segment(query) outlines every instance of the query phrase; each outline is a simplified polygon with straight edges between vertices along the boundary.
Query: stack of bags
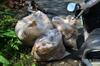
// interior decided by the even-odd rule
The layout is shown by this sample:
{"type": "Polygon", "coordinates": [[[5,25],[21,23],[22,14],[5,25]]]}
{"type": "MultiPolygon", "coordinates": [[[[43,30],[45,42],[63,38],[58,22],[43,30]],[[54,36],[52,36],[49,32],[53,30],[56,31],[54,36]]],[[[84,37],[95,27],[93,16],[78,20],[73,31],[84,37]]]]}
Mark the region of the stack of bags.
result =
{"type": "Polygon", "coordinates": [[[76,20],[71,16],[63,17],[59,17],[57,16],[52,18],[52,20],[50,20],[47,16],[47,15],[40,11],[33,11],[31,15],[25,17],[17,22],[15,29],[16,34],[21,41],[25,44],[30,45],[28,46],[33,46],[31,53],[32,56],[38,61],[43,61],[58,60],[62,59],[70,54],[67,50],[66,52],[66,47],[69,47],[73,49],[76,49],[76,43],[77,33],[77,29],[75,27],[76,20]]]}

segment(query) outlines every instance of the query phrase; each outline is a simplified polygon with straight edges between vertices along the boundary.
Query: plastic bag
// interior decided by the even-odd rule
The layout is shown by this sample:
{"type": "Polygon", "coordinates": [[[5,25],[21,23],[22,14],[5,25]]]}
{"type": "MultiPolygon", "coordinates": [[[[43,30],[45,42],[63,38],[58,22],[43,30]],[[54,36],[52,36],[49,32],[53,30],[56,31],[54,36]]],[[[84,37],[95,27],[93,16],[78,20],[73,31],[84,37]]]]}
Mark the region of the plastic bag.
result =
{"type": "Polygon", "coordinates": [[[76,21],[75,18],[74,20],[72,16],[68,16],[64,18],[56,16],[57,17],[53,17],[52,22],[55,27],[62,33],[63,37],[63,39],[66,49],[69,48],[75,48],[76,50],[77,46],[76,44],[77,34],[77,30],[75,26],[76,21]]]}
{"type": "Polygon", "coordinates": [[[46,32],[48,30],[52,28],[52,25],[48,17],[47,16],[47,15],[40,11],[33,11],[33,13],[28,16],[25,17],[17,22],[17,24],[15,28],[15,31],[19,39],[23,41],[24,43],[29,45],[33,45],[33,40],[35,39],[46,32]]]}
{"type": "Polygon", "coordinates": [[[44,35],[38,39],[36,41],[32,49],[31,55],[32,54],[33,55],[36,60],[37,58],[37,61],[44,61],[57,60],[61,59],[70,54],[66,51],[65,52],[65,47],[63,46],[62,39],[62,34],[56,29],[52,29],[54,30],[50,30],[44,35]]]}

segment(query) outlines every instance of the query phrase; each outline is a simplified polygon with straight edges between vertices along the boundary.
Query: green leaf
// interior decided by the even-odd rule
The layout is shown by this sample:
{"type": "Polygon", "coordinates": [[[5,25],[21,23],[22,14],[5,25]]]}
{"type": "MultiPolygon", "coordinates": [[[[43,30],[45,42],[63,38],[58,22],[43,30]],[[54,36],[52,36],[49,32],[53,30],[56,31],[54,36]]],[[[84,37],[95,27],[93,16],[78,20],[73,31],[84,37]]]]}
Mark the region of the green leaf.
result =
{"type": "Polygon", "coordinates": [[[11,44],[11,47],[17,49],[15,50],[19,50],[18,46],[14,44],[11,44]]]}
{"type": "Polygon", "coordinates": [[[1,55],[0,56],[0,63],[3,63],[3,66],[8,66],[10,64],[8,60],[4,57],[1,55]]]}
{"type": "Polygon", "coordinates": [[[3,35],[9,37],[16,37],[15,32],[11,30],[8,30],[4,32],[3,35]]]}
{"type": "Polygon", "coordinates": [[[34,64],[33,62],[32,66],[36,66],[35,62],[34,64]]]}

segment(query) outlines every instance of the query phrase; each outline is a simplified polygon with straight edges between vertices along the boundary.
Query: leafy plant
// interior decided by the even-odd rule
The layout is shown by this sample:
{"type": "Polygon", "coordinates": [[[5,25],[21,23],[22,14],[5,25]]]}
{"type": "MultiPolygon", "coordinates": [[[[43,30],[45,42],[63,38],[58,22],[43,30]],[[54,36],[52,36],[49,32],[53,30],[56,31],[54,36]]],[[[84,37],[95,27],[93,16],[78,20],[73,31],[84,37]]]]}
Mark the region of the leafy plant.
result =
{"type": "Polygon", "coordinates": [[[16,20],[15,15],[17,14],[10,9],[4,6],[0,6],[0,66],[3,66],[1,65],[6,66],[26,66],[24,65],[29,66],[35,66],[35,64],[33,62],[31,57],[30,56],[30,52],[31,48],[28,47],[23,45],[16,36],[16,34],[14,30],[16,22],[17,22],[17,18],[16,20]]]}
{"type": "Polygon", "coordinates": [[[2,65],[4,66],[8,66],[10,63],[6,58],[1,55],[0,56],[0,63],[4,64],[2,65]]]}
{"type": "Polygon", "coordinates": [[[33,62],[32,66],[36,66],[33,62]]]}

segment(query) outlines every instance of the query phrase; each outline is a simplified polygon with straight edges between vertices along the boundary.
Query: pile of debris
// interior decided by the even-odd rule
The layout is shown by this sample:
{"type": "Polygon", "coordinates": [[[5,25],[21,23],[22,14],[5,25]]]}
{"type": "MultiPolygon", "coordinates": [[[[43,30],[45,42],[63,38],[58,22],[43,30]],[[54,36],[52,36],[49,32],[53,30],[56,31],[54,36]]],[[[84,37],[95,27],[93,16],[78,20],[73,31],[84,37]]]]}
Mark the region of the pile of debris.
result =
{"type": "Polygon", "coordinates": [[[30,15],[25,17],[17,22],[15,29],[16,34],[18,37],[23,43],[28,45],[29,46],[33,46],[31,53],[35,59],[39,61],[43,61],[58,60],[63,58],[69,55],[71,53],[67,51],[67,48],[70,48],[74,50],[77,50],[76,42],[77,36],[77,30],[76,26],[77,20],[72,18],[74,17],[72,16],[56,16],[52,18],[52,20],[49,19],[47,15],[40,11],[33,11],[30,15]]]}

